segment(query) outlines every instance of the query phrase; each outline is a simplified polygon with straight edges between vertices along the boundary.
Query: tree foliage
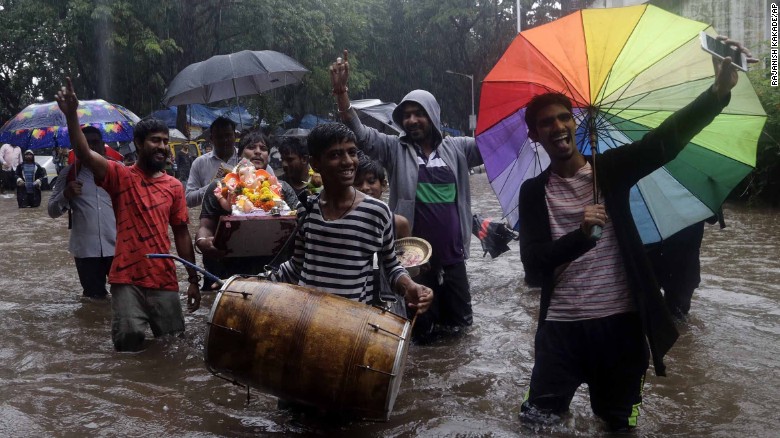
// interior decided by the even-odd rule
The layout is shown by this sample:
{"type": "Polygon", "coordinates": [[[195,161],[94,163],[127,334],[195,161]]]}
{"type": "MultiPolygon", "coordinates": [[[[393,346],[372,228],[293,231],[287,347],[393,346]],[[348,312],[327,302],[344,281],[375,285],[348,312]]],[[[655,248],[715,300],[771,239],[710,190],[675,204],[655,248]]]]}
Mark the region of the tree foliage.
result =
{"type": "MultiPolygon", "coordinates": [[[[441,99],[444,120],[459,128],[466,129],[471,108],[470,83],[466,78],[446,74],[446,69],[474,76],[477,98],[480,82],[516,34],[515,2],[496,0],[479,1],[473,0],[0,0],[0,49],[0,120],[8,118],[36,99],[49,100],[66,74],[72,77],[81,97],[101,98],[124,105],[142,115],[157,109],[168,82],[186,66],[218,54],[244,50],[276,50],[291,56],[312,70],[300,86],[288,87],[245,102],[272,118],[285,112],[297,115],[312,112],[325,115],[333,110],[327,66],[344,48],[349,49],[352,67],[351,92],[354,97],[397,101],[412,88],[427,88],[441,99]]],[[[558,2],[523,0],[524,28],[557,18],[562,13],[558,2]]],[[[563,8],[571,7],[572,1],[563,1],[563,8]]]]}
{"type": "Polygon", "coordinates": [[[41,0],[8,0],[0,2],[3,9],[0,13],[0,76],[0,121],[7,119],[32,102],[35,97],[53,94],[61,72],[69,68],[70,61],[62,52],[68,43],[63,33],[56,31],[61,18],[65,16],[65,10],[58,6],[57,2],[41,0]]]}

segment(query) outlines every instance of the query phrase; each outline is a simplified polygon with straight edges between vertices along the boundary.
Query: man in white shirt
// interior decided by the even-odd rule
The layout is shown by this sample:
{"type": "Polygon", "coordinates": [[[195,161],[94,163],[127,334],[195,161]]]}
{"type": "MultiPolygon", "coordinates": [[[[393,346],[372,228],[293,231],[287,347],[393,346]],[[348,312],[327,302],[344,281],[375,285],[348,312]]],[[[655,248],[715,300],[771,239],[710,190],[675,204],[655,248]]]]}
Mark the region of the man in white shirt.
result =
{"type": "Polygon", "coordinates": [[[238,161],[235,144],[235,123],[230,119],[223,117],[219,117],[210,125],[210,139],[214,146],[212,151],[204,154],[193,161],[185,190],[186,203],[189,208],[200,206],[204,197],[206,188],[214,178],[217,172],[221,166],[232,167],[236,165],[238,161]]]}
{"type": "MultiPolygon", "coordinates": [[[[236,124],[230,118],[220,117],[214,120],[209,128],[210,140],[213,145],[213,150],[202,155],[194,160],[191,167],[185,190],[186,205],[190,208],[201,206],[204,197],[206,188],[214,179],[220,167],[233,168],[239,161],[236,146],[236,124]]],[[[274,176],[272,168],[267,167],[267,171],[274,176]]]]}
{"type": "Polygon", "coordinates": [[[2,167],[2,172],[0,175],[0,194],[4,194],[6,189],[11,190],[15,190],[16,184],[15,186],[16,176],[15,172],[17,166],[21,164],[23,160],[21,147],[5,143],[0,148],[0,164],[2,167]]]}

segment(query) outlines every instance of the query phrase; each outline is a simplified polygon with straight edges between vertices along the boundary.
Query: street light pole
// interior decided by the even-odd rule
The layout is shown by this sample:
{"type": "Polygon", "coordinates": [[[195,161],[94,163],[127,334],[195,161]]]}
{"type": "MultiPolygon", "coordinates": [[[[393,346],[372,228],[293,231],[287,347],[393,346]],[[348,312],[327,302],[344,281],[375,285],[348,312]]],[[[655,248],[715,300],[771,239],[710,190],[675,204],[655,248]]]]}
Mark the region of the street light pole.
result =
{"type": "Polygon", "coordinates": [[[469,117],[469,128],[472,132],[472,137],[476,136],[475,135],[476,124],[475,103],[474,86],[473,75],[466,74],[453,71],[449,70],[446,70],[446,73],[453,74],[466,77],[470,79],[471,83],[471,114],[469,117]]]}
{"type": "Polygon", "coordinates": [[[521,0],[517,0],[516,4],[517,20],[517,33],[520,33],[522,30],[521,20],[522,12],[520,1],[521,0]]]}

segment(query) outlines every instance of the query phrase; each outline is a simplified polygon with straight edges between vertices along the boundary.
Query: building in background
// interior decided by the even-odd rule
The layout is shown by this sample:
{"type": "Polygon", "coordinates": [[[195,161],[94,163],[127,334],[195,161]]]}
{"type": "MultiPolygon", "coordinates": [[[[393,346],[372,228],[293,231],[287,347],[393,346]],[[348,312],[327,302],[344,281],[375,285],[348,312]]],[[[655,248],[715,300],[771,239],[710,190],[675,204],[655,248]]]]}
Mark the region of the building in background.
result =
{"type": "Polygon", "coordinates": [[[741,42],[752,51],[754,55],[759,56],[768,50],[769,32],[769,0],[652,0],[648,1],[634,0],[595,0],[589,3],[591,8],[605,8],[631,6],[642,4],[650,4],[686,18],[710,24],[719,34],[726,35],[735,40],[741,42]]]}

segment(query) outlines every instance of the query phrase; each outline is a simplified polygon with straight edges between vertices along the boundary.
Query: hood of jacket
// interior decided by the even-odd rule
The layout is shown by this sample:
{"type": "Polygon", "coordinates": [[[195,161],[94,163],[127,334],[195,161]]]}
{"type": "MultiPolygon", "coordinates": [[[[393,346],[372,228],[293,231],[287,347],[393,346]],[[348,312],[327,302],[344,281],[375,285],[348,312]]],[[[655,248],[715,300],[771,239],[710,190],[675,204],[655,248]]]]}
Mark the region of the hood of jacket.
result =
{"type": "MultiPolygon", "coordinates": [[[[439,144],[443,138],[441,130],[440,107],[435,97],[428,91],[418,89],[410,92],[406,95],[393,111],[392,118],[395,124],[403,129],[402,119],[403,121],[402,108],[407,103],[417,103],[425,110],[431,123],[432,129],[432,134],[434,137],[433,145],[435,146],[439,144]]],[[[408,137],[405,130],[402,138],[408,137]]]]}

